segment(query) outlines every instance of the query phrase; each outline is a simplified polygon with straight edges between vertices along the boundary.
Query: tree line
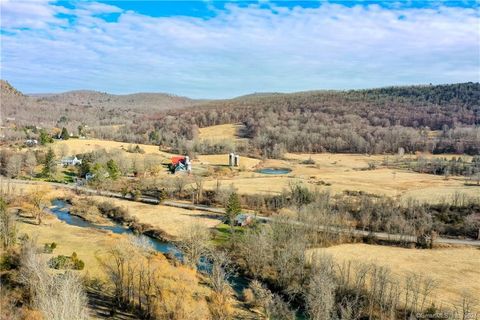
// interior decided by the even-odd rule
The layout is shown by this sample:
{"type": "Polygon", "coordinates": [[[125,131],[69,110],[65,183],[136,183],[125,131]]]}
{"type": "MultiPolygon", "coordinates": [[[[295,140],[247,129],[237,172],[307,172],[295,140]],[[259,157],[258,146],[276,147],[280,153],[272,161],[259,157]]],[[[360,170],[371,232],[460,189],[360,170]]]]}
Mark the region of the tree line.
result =
{"type": "MultiPolygon", "coordinates": [[[[149,113],[141,112],[135,114],[135,109],[129,109],[136,115],[116,113],[105,109],[96,110],[95,114],[105,114],[106,118],[120,126],[114,128],[98,125],[96,118],[89,119],[87,110],[84,124],[72,119],[67,115],[78,110],[66,108],[57,126],[66,128],[71,132],[82,129],[84,134],[100,138],[127,142],[156,144],[180,152],[223,153],[236,148],[242,153],[277,158],[282,156],[284,152],[312,152],[395,153],[400,148],[404,148],[406,152],[425,151],[436,153],[478,154],[480,150],[480,128],[479,83],[463,83],[450,85],[398,87],[364,90],[338,91],[315,91],[300,93],[242,97],[234,99],[205,102],[196,102],[194,107],[149,113]],[[212,143],[198,140],[198,128],[229,123],[240,123],[244,125],[243,136],[250,139],[248,143],[237,146],[227,142],[212,143]]],[[[13,141],[25,136],[20,127],[5,131],[7,139],[13,141]]]]}

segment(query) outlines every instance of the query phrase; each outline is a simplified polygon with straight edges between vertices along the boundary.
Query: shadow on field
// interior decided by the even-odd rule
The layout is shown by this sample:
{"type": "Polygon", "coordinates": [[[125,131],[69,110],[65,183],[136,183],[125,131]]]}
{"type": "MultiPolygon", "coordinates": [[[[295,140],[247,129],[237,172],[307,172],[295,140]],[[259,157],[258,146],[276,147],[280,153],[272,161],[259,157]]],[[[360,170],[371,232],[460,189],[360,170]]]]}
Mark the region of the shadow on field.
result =
{"type": "Polygon", "coordinates": [[[103,319],[111,319],[124,320],[139,319],[134,314],[121,310],[116,307],[112,296],[108,295],[103,292],[88,288],[87,292],[88,300],[88,305],[91,313],[94,318],[103,319]]]}

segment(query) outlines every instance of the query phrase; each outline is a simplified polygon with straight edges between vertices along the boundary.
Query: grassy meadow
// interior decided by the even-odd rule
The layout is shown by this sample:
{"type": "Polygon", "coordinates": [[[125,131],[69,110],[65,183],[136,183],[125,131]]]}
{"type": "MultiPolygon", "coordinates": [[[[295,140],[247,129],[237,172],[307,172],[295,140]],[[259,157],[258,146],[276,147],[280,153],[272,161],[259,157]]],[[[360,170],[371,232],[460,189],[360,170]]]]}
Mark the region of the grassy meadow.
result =
{"type": "MultiPolygon", "coordinates": [[[[314,154],[302,154],[286,153],[283,160],[273,159],[260,159],[240,156],[240,168],[228,169],[228,154],[208,155],[196,155],[193,160],[193,172],[205,175],[205,189],[214,189],[217,185],[217,179],[223,185],[233,185],[240,194],[277,194],[293,183],[302,183],[310,188],[335,193],[340,193],[346,191],[358,191],[374,194],[385,195],[405,200],[411,198],[427,202],[438,202],[450,198],[459,193],[469,196],[479,196],[479,191],[476,186],[465,186],[463,177],[455,176],[445,177],[436,175],[420,173],[404,169],[394,169],[385,167],[384,163],[393,161],[399,156],[391,155],[337,154],[328,153],[314,154]],[[271,167],[290,168],[292,172],[282,175],[271,175],[256,173],[257,169],[271,167]],[[220,170],[221,174],[210,176],[212,169],[220,170]]],[[[158,146],[148,145],[138,145],[145,153],[130,153],[125,150],[134,145],[120,142],[89,139],[71,139],[64,141],[56,141],[52,146],[58,154],[62,148],[68,150],[68,154],[80,153],[103,149],[110,151],[124,151],[127,157],[134,158],[139,161],[148,157],[159,163],[167,163],[173,154],[159,150],[158,146]]],[[[235,132],[239,132],[238,125],[222,125],[199,129],[202,138],[225,137],[235,138],[235,132]]],[[[450,158],[457,155],[444,155],[416,154],[427,159],[438,157],[450,158]]],[[[413,155],[406,155],[402,158],[413,158],[413,155]]],[[[466,161],[472,157],[465,156],[466,161]]],[[[167,174],[165,169],[161,175],[167,174]]]]}
{"type": "Polygon", "coordinates": [[[188,229],[188,226],[194,223],[198,223],[208,228],[212,228],[221,223],[221,216],[211,213],[195,210],[191,210],[161,205],[153,205],[125,200],[108,198],[101,196],[93,196],[92,199],[99,201],[108,201],[114,204],[114,205],[126,208],[133,217],[137,218],[139,223],[150,224],[155,228],[163,231],[170,236],[175,237],[181,235],[182,231],[188,229]]]}
{"type": "MultiPolygon", "coordinates": [[[[458,247],[438,248],[430,250],[413,249],[376,245],[360,244],[343,244],[326,248],[309,250],[309,255],[315,253],[325,253],[331,255],[336,262],[369,263],[379,266],[388,267],[398,281],[404,283],[407,276],[413,272],[423,277],[432,279],[437,284],[433,296],[438,308],[442,302],[446,307],[452,304],[460,304],[465,294],[477,300],[480,295],[480,270],[478,266],[480,259],[480,249],[469,247],[458,247]]],[[[476,301],[477,307],[476,311],[480,311],[479,301],[476,301]]]]}
{"type": "Polygon", "coordinates": [[[203,140],[218,141],[222,140],[237,141],[243,139],[239,137],[240,133],[244,126],[240,124],[221,124],[223,125],[218,125],[201,128],[199,130],[199,134],[198,139],[203,140]]]}

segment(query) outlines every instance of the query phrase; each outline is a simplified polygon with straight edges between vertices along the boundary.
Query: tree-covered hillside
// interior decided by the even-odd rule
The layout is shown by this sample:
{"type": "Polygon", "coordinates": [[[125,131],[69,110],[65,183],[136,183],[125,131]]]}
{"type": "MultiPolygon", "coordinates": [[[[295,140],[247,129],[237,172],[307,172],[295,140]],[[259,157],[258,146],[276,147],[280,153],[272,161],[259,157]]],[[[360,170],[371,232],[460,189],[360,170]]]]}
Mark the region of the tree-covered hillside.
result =
{"type": "Polygon", "coordinates": [[[128,142],[156,144],[171,148],[180,153],[214,153],[231,151],[236,148],[240,152],[271,157],[281,157],[284,152],[314,152],[395,153],[402,147],[406,152],[425,151],[437,153],[461,153],[480,154],[480,83],[464,83],[459,84],[396,87],[362,90],[336,91],[314,91],[285,94],[274,93],[256,94],[224,100],[197,101],[163,95],[154,99],[144,99],[145,95],[115,96],[101,93],[103,99],[94,99],[82,92],[68,93],[51,97],[32,97],[2,92],[2,99],[6,102],[3,117],[14,117],[15,129],[6,129],[6,138],[12,140],[25,138],[22,127],[65,127],[71,132],[76,132],[79,126],[89,126],[89,136],[128,142]],[[210,143],[197,140],[199,128],[228,123],[241,123],[245,126],[242,134],[249,141],[239,146],[220,142],[210,143]],[[79,101],[79,94],[83,103],[73,103],[72,99],[79,101]]]}
{"type": "Polygon", "coordinates": [[[176,147],[181,146],[184,139],[194,139],[198,127],[202,127],[227,123],[243,123],[246,127],[245,136],[251,139],[247,152],[260,154],[278,158],[284,151],[297,152],[353,152],[372,153],[395,152],[402,147],[408,152],[421,151],[466,153],[475,154],[480,151],[480,83],[459,84],[431,86],[397,87],[366,90],[336,91],[320,91],[247,97],[206,103],[190,109],[178,110],[150,117],[148,122],[142,121],[137,122],[137,132],[155,131],[160,143],[176,147]]]}

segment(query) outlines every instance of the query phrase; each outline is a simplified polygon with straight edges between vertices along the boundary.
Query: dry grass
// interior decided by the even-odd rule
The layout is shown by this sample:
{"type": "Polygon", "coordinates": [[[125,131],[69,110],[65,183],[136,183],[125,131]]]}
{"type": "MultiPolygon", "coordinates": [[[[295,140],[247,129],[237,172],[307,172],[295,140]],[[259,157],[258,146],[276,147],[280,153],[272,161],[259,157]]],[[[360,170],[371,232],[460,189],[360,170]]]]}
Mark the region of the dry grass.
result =
{"type": "Polygon", "coordinates": [[[337,262],[348,261],[370,263],[390,268],[394,275],[400,278],[405,278],[409,273],[413,272],[438,281],[438,288],[434,294],[435,300],[444,304],[456,304],[460,302],[464,293],[467,292],[473,297],[480,297],[480,249],[474,248],[446,248],[429,250],[417,249],[410,249],[375,245],[359,244],[345,244],[322,249],[314,249],[315,251],[324,252],[332,255],[337,262]]]}
{"type": "MultiPolygon", "coordinates": [[[[480,193],[478,187],[464,186],[464,180],[460,177],[450,177],[447,181],[443,177],[403,170],[397,170],[385,168],[366,170],[371,162],[378,166],[387,159],[393,161],[397,156],[350,154],[295,154],[287,153],[284,160],[261,160],[245,157],[240,157],[240,167],[244,169],[234,177],[226,177],[222,182],[223,186],[232,184],[237,188],[239,193],[248,194],[277,194],[294,182],[303,183],[313,189],[335,193],[340,193],[347,190],[385,195],[405,200],[411,198],[428,202],[437,202],[451,198],[458,193],[464,194],[468,196],[476,196],[480,193]],[[254,172],[258,167],[284,167],[292,169],[292,173],[276,176],[259,174],[254,172]],[[310,158],[315,161],[315,165],[308,165],[301,162],[310,158]]],[[[126,150],[130,144],[118,142],[87,139],[70,139],[66,141],[56,141],[53,146],[59,151],[62,145],[67,145],[70,154],[96,150],[104,148],[108,150],[126,150]]],[[[199,155],[193,162],[194,173],[205,172],[212,166],[228,166],[228,154],[221,155],[199,155]]],[[[233,137],[239,126],[231,124],[204,128],[200,129],[204,137],[233,137]]],[[[146,154],[135,154],[124,152],[130,157],[136,157],[140,162],[145,156],[158,157],[158,163],[168,161],[172,154],[158,150],[158,146],[146,145],[140,145],[146,154]]],[[[403,158],[422,156],[426,158],[444,157],[449,158],[457,155],[438,155],[418,154],[414,156],[407,155],[403,158]]],[[[205,181],[205,186],[208,190],[216,187],[216,178],[205,181]]],[[[470,157],[465,156],[466,161],[470,161],[470,157]]],[[[163,175],[169,174],[163,171],[163,175]]]]}
{"type": "MultiPolygon", "coordinates": [[[[270,177],[261,176],[254,174],[249,175],[253,177],[241,177],[246,175],[241,175],[238,177],[230,178],[226,178],[219,180],[222,187],[232,186],[236,189],[238,193],[245,194],[265,194],[263,195],[279,194],[292,183],[302,182],[303,180],[292,177],[278,177],[274,176],[270,177]]],[[[205,182],[204,187],[211,190],[215,189],[217,185],[217,180],[210,180],[205,182]]]]}
{"type": "MultiPolygon", "coordinates": [[[[27,234],[31,237],[36,237],[40,246],[46,243],[57,242],[57,247],[53,253],[46,256],[66,255],[70,255],[75,251],[79,258],[85,262],[85,268],[80,272],[92,278],[94,277],[106,280],[106,275],[101,262],[109,258],[108,251],[118,241],[127,236],[114,234],[110,232],[87,228],[76,227],[68,225],[60,221],[53,216],[50,216],[46,223],[39,226],[26,223],[19,223],[19,234],[27,234]]],[[[206,298],[210,293],[210,289],[200,284],[195,272],[183,266],[172,266],[163,255],[158,255],[154,258],[156,263],[161,271],[160,281],[164,290],[165,298],[172,303],[176,301],[175,296],[172,296],[175,292],[182,291],[182,297],[189,309],[202,311],[202,313],[206,313],[207,308],[206,298]]]]}
{"type": "MultiPolygon", "coordinates": [[[[218,155],[201,155],[197,156],[198,160],[193,162],[201,165],[210,166],[229,166],[229,158],[228,154],[220,154],[218,155]]],[[[262,161],[254,158],[245,157],[240,157],[240,168],[244,168],[247,170],[252,170],[262,161]]]]}
{"type": "Polygon", "coordinates": [[[240,124],[224,124],[220,125],[205,127],[199,129],[199,139],[202,140],[218,141],[221,140],[230,140],[234,141],[239,139],[239,132],[244,126],[240,124]]]}
{"type": "Polygon", "coordinates": [[[92,276],[104,278],[104,275],[97,257],[103,257],[109,248],[119,236],[109,232],[93,229],[89,229],[68,225],[62,222],[53,216],[49,216],[41,226],[23,222],[18,223],[19,234],[26,234],[32,237],[36,237],[39,245],[43,246],[43,244],[53,242],[57,243],[57,247],[54,251],[54,255],[66,255],[70,256],[72,252],[76,252],[79,258],[85,262],[85,268],[83,272],[88,272],[92,276]]]}
{"type": "Polygon", "coordinates": [[[180,235],[182,231],[186,229],[190,224],[198,222],[207,227],[212,228],[221,223],[220,217],[212,213],[208,213],[201,211],[178,208],[161,205],[152,205],[124,200],[108,198],[99,196],[94,196],[93,199],[97,201],[109,201],[115,204],[115,205],[125,207],[131,215],[137,218],[140,223],[150,224],[156,228],[160,229],[173,237],[180,235]]]}
{"type": "MultiPolygon", "coordinates": [[[[253,172],[240,172],[236,177],[222,179],[222,185],[232,185],[237,188],[239,193],[248,194],[277,194],[287,187],[292,183],[302,183],[313,189],[335,193],[340,193],[347,190],[358,191],[389,196],[404,199],[412,198],[423,201],[436,202],[453,197],[457,193],[473,196],[478,196],[479,188],[465,186],[462,177],[451,177],[446,181],[444,177],[403,170],[396,170],[385,168],[370,170],[359,170],[367,168],[370,161],[379,164],[384,160],[384,155],[370,156],[355,154],[287,154],[285,160],[252,161],[248,169],[253,170],[259,167],[282,167],[292,169],[290,173],[283,175],[266,175],[253,172]],[[311,158],[315,161],[314,165],[301,164],[301,161],[311,158]]],[[[206,181],[205,188],[215,188],[217,181],[206,181]]],[[[250,161],[245,158],[241,158],[240,162],[250,161]]],[[[453,155],[441,155],[448,158],[453,155]]],[[[226,155],[224,161],[229,161],[226,155]]]]}
{"type": "Polygon", "coordinates": [[[40,181],[35,181],[31,183],[27,181],[12,181],[9,179],[4,178],[0,178],[0,189],[7,194],[16,195],[18,200],[23,200],[22,197],[27,197],[31,193],[40,190],[48,190],[47,199],[57,198],[66,196],[71,194],[71,191],[62,188],[52,187],[48,182],[40,181]]]}
{"type": "MultiPolygon", "coordinates": [[[[106,149],[107,151],[118,150],[127,150],[129,146],[135,147],[137,144],[133,144],[113,141],[109,140],[85,139],[71,139],[67,140],[56,141],[53,145],[54,151],[58,154],[62,145],[66,145],[68,149],[69,154],[75,154],[89,152],[101,149],[106,149]]],[[[158,146],[150,145],[138,144],[138,146],[145,151],[145,154],[152,154],[159,155],[163,157],[168,158],[172,156],[172,154],[166,152],[160,151],[158,146]]]]}

